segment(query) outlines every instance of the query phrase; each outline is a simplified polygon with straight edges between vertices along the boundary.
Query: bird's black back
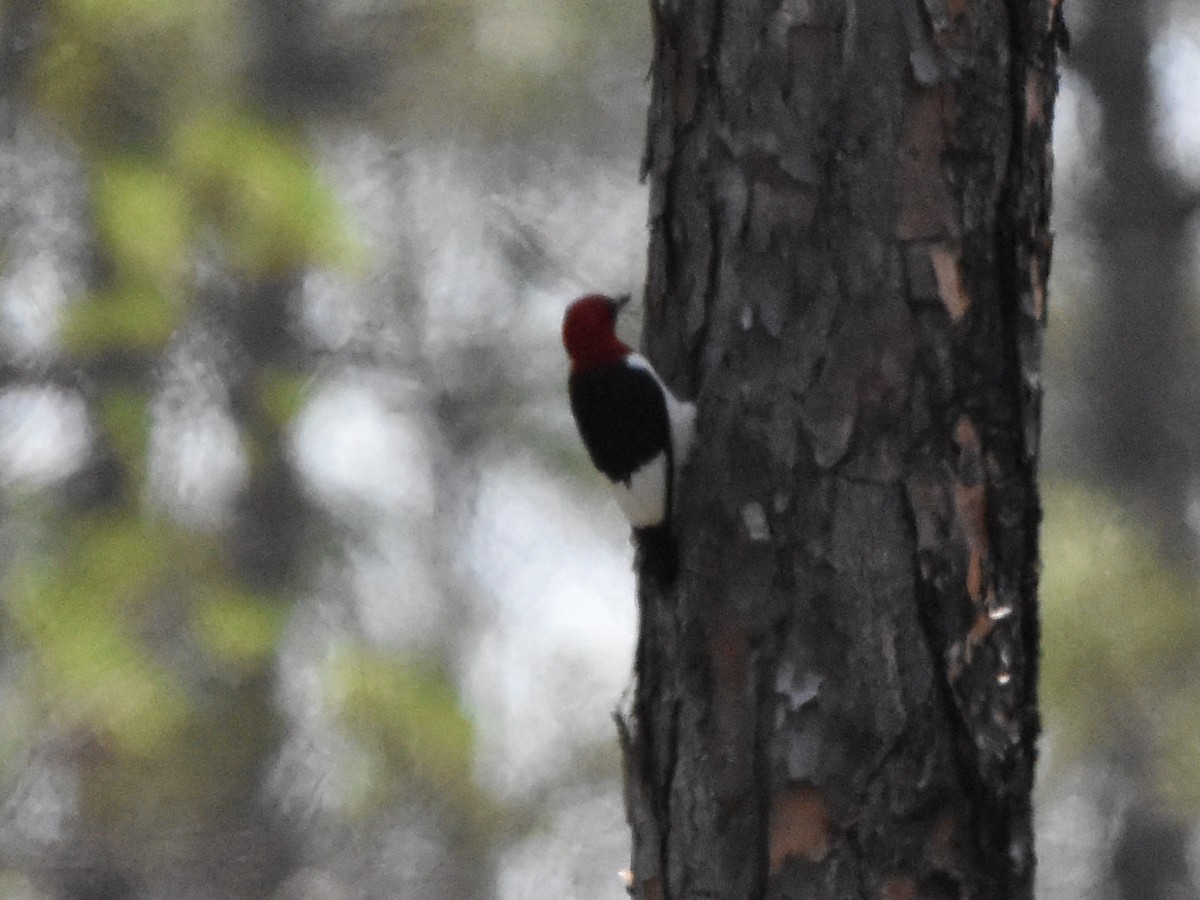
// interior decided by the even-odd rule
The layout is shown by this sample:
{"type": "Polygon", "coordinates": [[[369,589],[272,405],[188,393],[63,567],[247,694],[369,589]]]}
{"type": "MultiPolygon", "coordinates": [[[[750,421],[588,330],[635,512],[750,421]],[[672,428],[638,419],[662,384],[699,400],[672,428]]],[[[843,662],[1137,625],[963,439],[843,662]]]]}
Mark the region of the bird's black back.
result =
{"type": "Polygon", "coordinates": [[[571,373],[568,384],[571,409],[585,446],[594,465],[611,480],[627,483],[631,474],[665,450],[671,456],[669,423],[665,400],[660,387],[650,372],[621,362],[593,370],[571,373]]]}

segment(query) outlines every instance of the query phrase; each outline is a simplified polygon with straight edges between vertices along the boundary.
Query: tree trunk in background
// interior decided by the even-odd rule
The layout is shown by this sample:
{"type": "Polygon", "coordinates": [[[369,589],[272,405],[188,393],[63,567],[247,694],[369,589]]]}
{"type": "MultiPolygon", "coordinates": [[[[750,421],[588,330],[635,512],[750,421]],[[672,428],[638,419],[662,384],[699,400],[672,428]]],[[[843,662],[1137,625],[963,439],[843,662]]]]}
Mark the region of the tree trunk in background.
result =
{"type": "Polygon", "coordinates": [[[1188,249],[1191,219],[1200,205],[1200,195],[1164,167],[1154,133],[1156,108],[1150,58],[1156,19],[1164,5],[1150,0],[1097,0],[1092,5],[1096,25],[1085,32],[1072,59],[1091,86],[1100,105],[1099,171],[1089,204],[1098,245],[1095,259],[1096,308],[1085,364],[1093,439],[1083,442],[1087,460],[1103,482],[1113,484],[1125,502],[1140,510],[1174,561],[1195,565],[1197,544],[1187,524],[1190,487],[1198,464],[1192,438],[1200,421],[1200,407],[1192,390],[1200,379],[1195,360],[1188,249]]]}
{"type": "Polygon", "coordinates": [[[653,87],[646,166],[651,182],[651,239],[645,349],[676,389],[700,402],[699,441],[682,479],[678,508],[683,572],[669,595],[644,583],[633,717],[625,724],[635,896],[643,898],[1031,898],[1033,861],[1030,803],[1036,736],[1039,355],[1049,254],[1049,138],[1056,74],[1057,8],[1047,0],[864,0],[842,4],[656,0],[653,87]]]}
{"type": "MultiPolygon", "coordinates": [[[[1078,444],[1097,482],[1113,487],[1163,549],[1171,563],[1195,570],[1198,558],[1195,534],[1187,519],[1198,460],[1192,446],[1200,415],[1194,387],[1200,380],[1195,357],[1190,261],[1191,223],[1200,204],[1200,194],[1164,166],[1154,133],[1156,104],[1151,76],[1151,50],[1163,4],[1152,0],[1095,0],[1091,7],[1094,23],[1077,44],[1072,63],[1091,86],[1100,107],[1099,173],[1088,201],[1097,246],[1090,281],[1096,288],[1084,361],[1089,417],[1078,444]]],[[[1122,818],[1111,859],[1117,894],[1123,898],[1195,896],[1187,861],[1190,825],[1155,805],[1151,759],[1153,753],[1143,721],[1134,716],[1108,761],[1119,776],[1113,789],[1120,795],[1132,788],[1140,799],[1122,818]]]]}

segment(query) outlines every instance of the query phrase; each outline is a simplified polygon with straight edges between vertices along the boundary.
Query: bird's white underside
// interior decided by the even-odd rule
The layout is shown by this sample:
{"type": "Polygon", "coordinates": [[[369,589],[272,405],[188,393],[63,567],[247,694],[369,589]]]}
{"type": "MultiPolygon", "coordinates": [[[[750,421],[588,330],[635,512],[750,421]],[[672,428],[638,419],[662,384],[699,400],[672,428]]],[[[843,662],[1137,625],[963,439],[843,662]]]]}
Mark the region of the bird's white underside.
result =
{"type": "Polygon", "coordinates": [[[667,466],[665,453],[661,453],[630,475],[628,486],[620,482],[611,483],[613,493],[620,508],[632,526],[638,528],[656,525],[662,522],[665,512],[667,466]]]}
{"type": "MultiPolygon", "coordinates": [[[[613,483],[612,488],[618,504],[633,527],[638,528],[656,525],[662,522],[666,512],[665,505],[667,482],[667,455],[660,453],[632,474],[627,487],[624,483],[613,483]]],[[[627,358],[627,363],[651,373],[664,392],[670,424],[671,439],[676,471],[686,461],[693,437],[695,414],[694,404],[677,400],[666,386],[651,365],[640,354],[632,353],[627,358]]]]}
{"type": "Polygon", "coordinates": [[[694,433],[696,409],[693,403],[678,400],[646,359],[638,353],[631,353],[627,358],[627,363],[650,373],[658,383],[665,395],[676,467],[681,467],[688,457],[694,433]]]}

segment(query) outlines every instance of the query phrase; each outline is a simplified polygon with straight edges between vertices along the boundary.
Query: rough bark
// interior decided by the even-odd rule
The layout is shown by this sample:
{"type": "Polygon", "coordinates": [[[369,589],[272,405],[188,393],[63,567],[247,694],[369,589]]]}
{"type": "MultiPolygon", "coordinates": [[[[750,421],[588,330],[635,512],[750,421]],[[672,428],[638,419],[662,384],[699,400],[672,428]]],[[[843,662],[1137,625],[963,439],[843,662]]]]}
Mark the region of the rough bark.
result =
{"type": "Polygon", "coordinates": [[[1039,354],[1049,256],[1049,138],[1060,19],[1048,0],[657,1],[646,172],[652,184],[645,350],[677,390],[699,400],[699,444],[682,476],[677,510],[683,571],[668,596],[645,582],[632,716],[624,723],[635,896],[645,898],[1030,898],[1033,868],[1030,799],[1036,735],[1039,354]]]}

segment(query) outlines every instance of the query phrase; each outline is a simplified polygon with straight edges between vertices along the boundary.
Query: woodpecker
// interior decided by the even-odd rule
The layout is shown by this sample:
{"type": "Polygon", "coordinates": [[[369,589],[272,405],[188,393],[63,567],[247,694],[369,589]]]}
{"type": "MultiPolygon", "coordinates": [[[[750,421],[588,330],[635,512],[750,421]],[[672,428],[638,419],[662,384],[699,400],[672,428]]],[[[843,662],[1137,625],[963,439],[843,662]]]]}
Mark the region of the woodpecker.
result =
{"type": "Polygon", "coordinates": [[[656,578],[663,587],[673,581],[677,566],[676,543],[670,526],[675,478],[687,455],[694,432],[695,406],[676,398],[645,358],[634,352],[615,335],[616,316],[630,299],[628,295],[617,299],[593,294],[576,299],[566,309],[562,330],[563,343],[570,361],[568,388],[571,409],[585,447],[595,467],[608,479],[617,503],[632,526],[639,570],[656,578]]]}

